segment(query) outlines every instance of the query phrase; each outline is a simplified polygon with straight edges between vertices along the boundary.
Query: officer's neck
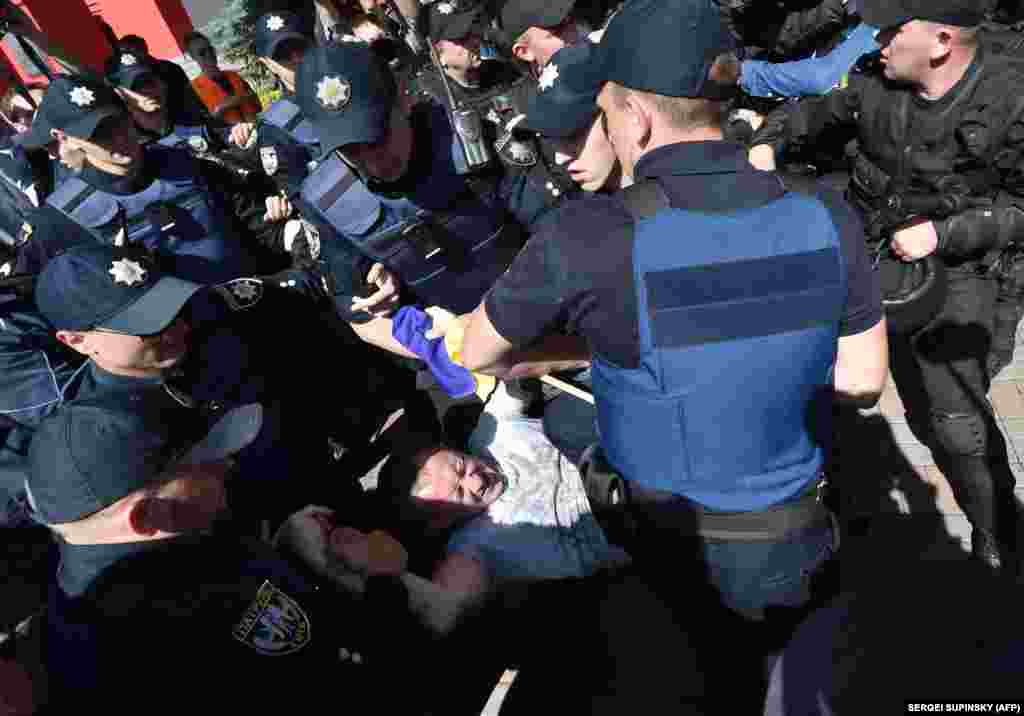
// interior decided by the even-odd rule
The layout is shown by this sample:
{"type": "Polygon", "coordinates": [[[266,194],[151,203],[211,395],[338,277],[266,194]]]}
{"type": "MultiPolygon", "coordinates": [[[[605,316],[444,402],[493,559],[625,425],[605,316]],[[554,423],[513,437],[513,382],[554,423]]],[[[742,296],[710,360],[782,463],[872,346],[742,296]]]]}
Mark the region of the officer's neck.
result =
{"type": "Polygon", "coordinates": [[[96,356],[92,356],[93,374],[97,381],[107,383],[133,382],[150,383],[159,383],[163,381],[168,371],[158,368],[136,368],[113,365],[96,356]]]}
{"type": "Polygon", "coordinates": [[[723,137],[721,130],[715,127],[705,127],[686,130],[678,130],[664,126],[653,126],[650,138],[637,158],[637,162],[643,157],[662,147],[683,143],[722,141],[723,137]]]}
{"type": "Polygon", "coordinates": [[[931,70],[921,81],[918,88],[918,95],[924,99],[931,101],[939,100],[948,94],[967,74],[977,55],[977,49],[964,49],[956,51],[950,56],[948,61],[931,70]]]}

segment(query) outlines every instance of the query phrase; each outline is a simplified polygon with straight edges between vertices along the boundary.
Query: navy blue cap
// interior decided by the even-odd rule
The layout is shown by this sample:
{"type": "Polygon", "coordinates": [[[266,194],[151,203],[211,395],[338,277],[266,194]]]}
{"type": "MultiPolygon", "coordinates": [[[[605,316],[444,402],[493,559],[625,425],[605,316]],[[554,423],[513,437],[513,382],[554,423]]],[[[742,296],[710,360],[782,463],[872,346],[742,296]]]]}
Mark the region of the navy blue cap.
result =
{"type": "Polygon", "coordinates": [[[120,86],[133,89],[140,78],[151,76],[158,76],[150,62],[143,58],[131,52],[121,52],[118,57],[118,63],[108,75],[111,81],[120,86]]]}
{"type": "Polygon", "coordinates": [[[123,103],[110,86],[97,78],[80,75],[58,76],[50,84],[44,96],[30,130],[14,139],[16,143],[30,149],[44,147],[53,141],[51,130],[61,130],[72,136],[85,139],[90,138],[102,120],[126,112],[123,103]]]}
{"type": "Polygon", "coordinates": [[[720,9],[714,0],[630,0],[610,22],[601,39],[601,81],[613,81],[627,88],[666,96],[721,99],[736,90],[709,80],[710,70],[720,55],[735,49],[735,41],[724,25],[720,9]]]}
{"type": "Polygon", "coordinates": [[[424,32],[433,43],[442,40],[456,40],[466,36],[477,27],[482,27],[485,15],[483,5],[477,0],[443,0],[424,6],[421,11],[420,22],[424,32]]]}
{"type": "Polygon", "coordinates": [[[133,492],[166,476],[173,465],[218,461],[238,452],[254,440],[262,425],[262,408],[257,404],[242,406],[226,413],[201,441],[189,448],[193,441],[180,424],[168,421],[167,408],[171,399],[161,384],[134,391],[115,391],[104,395],[103,400],[70,401],[41,425],[33,437],[27,486],[33,508],[40,518],[48,524],[62,524],[76,521],[101,510],[133,492]]]}
{"type": "Polygon", "coordinates": [[[303,113],[314,125],[324,154],[348,144],[378,142],[386,135],[397,92],[394,78],[381,59],[369,46],[361,43],[343,43],[317,47],[307,53],[296,75],[296,98],[303,113]]]}
{"type": "Polygon", "coordinates": [[[506,0],[502,6],[497,19],[505,41],[509,46],[531,27],[539,27],[550,28],[560,25],[568,16],[575,4],[575,0],[506,0]]]}
{"type": "Polygon", "coordinates": [[[532,96],[527,105],[526,117],[521,126],[551,137],[568,137],[591,125],[598,110],[596,99],[601,87],[596,65],[599,55],[597,47],[588,41],[576,45],[566,46],[554,54],[542,72],[537,93],[532,96]]]}
{"type": "Polygon", "coordinates": [[[291,39],[299,39],[311,45],[310,37],[301,18],[295,13],[288,11],[280,11],[263,14],[257,19],[254,29],[254,52],[257,57],[264,57],[273,58],[275,51],[282,42],[291,39]]]}
{"type": "Polygon", "coordinates": [[[979,0],[860,0],[860,15],[863,21],[877,28],[882,29],[900,25],[915,19],[962,27],[974,27],[980,25],[984,19],[986,3],[979,0]]]}
{"type": "Polygon", "coordinates": [[[203,286],[161,273],[147,252],[133,247],[118,248],[97,244],[77,246],[61,253],[51,259],[37,279],[35,297],[38,308],[55,329],[84,331],[100,328],[136,336],[158,334],[171,324],[186,303],[203,286]]]}

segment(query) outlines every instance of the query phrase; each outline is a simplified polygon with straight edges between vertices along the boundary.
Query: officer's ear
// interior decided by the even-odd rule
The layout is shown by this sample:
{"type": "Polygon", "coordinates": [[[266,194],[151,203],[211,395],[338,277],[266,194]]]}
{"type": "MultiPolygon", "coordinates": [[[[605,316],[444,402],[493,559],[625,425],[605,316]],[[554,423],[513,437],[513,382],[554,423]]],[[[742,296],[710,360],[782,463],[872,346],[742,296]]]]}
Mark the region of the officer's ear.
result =
{"type": "Polygon", "coordinates": [[[56,337],[59,342],[85,355],[88,355],[88,349],[87,338],[84,332],[64,330],[57,330],[56,337]]]}
{"type": "Polygon", "coordinates": [[[942,25],[938,25],[935,29],[934,41],[931,56],[933,63],[943,60],[950,55],[956,40],[954,32],[950,27],[942,25]]]}
{"type": "Polygon", "coordinates": [[[529,35],[529,29],[514,42],[512,49],[512,53],[515,58],[527,63],[532,64],[535,59],[535,54],[530,50],[530,45],[527,39],[529,35]]]}

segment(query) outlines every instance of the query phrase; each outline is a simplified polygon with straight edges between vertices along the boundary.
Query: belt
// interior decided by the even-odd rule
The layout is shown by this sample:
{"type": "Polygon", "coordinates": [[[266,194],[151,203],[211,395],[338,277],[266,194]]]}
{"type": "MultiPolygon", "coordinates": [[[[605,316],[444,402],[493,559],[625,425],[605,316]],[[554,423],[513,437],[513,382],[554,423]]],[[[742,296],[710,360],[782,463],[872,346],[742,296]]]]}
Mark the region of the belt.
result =
{"type": "Polygon", "coordinates": [[[626,548],[639,537],[655,532],[676,537],[723,541],[778,541],[805,530],[828,527],[833,523],[830,513],[823,503],[824,480],[813,482],[792,500],[763,510],[742,512],[722,512],[710,511],[680,495],[647,489],[626,480],[622,486],[622,500],[618,504],[601,507],[595,506],[594,514],[611,541],[626,548]]]}

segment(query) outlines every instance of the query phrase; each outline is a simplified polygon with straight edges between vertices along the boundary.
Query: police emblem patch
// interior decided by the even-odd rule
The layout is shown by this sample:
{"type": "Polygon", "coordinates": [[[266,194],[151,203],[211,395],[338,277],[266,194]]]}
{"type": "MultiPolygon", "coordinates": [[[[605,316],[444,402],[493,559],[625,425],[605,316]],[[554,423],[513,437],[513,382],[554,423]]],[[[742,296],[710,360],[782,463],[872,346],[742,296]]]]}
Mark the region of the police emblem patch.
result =
{"type": "Polygon", "coordinates": [[[550,63],[545,66],[538,80],[539,87],[542,92],[551,87],[559,76],[559,71],[557,65],[550,63]]]}
{"type": "Polygon", "coordinates": [[[137,58],[132,54],[125,53],[121,55],[121,65],[128,67],[136,65],[138,62],[137,58]]]}
{"type": "Polygon", "coordinates": [[[351,97],[351,84],[339,76],[325,76],[317,85],[317,100],[323,108],[329,111],[340,111],[347,105],[351,97]]]}
{"type": "Polygon", "coordinates": [[[207,152],[209,148],[209,145],[206,139],[200,136],[193,136],[188,139],[189,146],[194,152],[202,154],[207,152]]]}
{"type": "Polygon", "coordinates": [[[254,278],[239,278],[216,286],[215,290],[225,301],[232,311],[239,311],[248,309],[258,304],[264,295],[264,285],[262,280],[254,278]]]}
{"type": "Polygon", "coordinates": [[[536,154],[532,148],[526,143],[518,141],[510,141],[504,148],[503,155],[513,164],[518,166],[527,167],[535,165],[538,159],[536,154]]]}
{"type": "Polygon", "coordinates": [[[29,222],[24,222],[21,227],[18,239],[18,245],[24,244],[26,242],[30,239],[34,232],[33,226],[29,222]]]}
{"type": "Polygon", "coordinates": [[[128,259],[121,259],[113,262],[108,272],[114,279],[114,284],[123,283],[130,287],[138,283],[143,283],[148,272],[139,262],[128,259]]]}
{"type": "Polygon", "coordinates": [[[265,172],[269,176],[273,176],[279,170],[279,161],[276,148],[272,147],[261,147],[260,152],[261,162],[265,172]]]}
{"type": "Polygon", "coordinates": [[[282,17],[274,15],[267,19],[266,24],[267,29],[273,32],[278,31],[284,27],[284,21],[282,17]]]}
{"type": "Polygon", "coordinates": [[[69,94],[70,101],[80,107],[90,107],[95,101],[95,94],[89,88],[82,86],[77,86],[69,94]]]}
{"type": "Polygon", "coordinates": [[[308,616],[294,600],[269,582],[265,581],[240,621],[232,629],[233,637],[262,654],[270,656],[285,655],[295,653],[308,645],[311,639],[311,626],[308,616]]]}
{"type": "Polygon", "coordinates": [[[12,271],[12,266],[10,261],[0,265],[0,277],[8,277],[12,271]]]}

